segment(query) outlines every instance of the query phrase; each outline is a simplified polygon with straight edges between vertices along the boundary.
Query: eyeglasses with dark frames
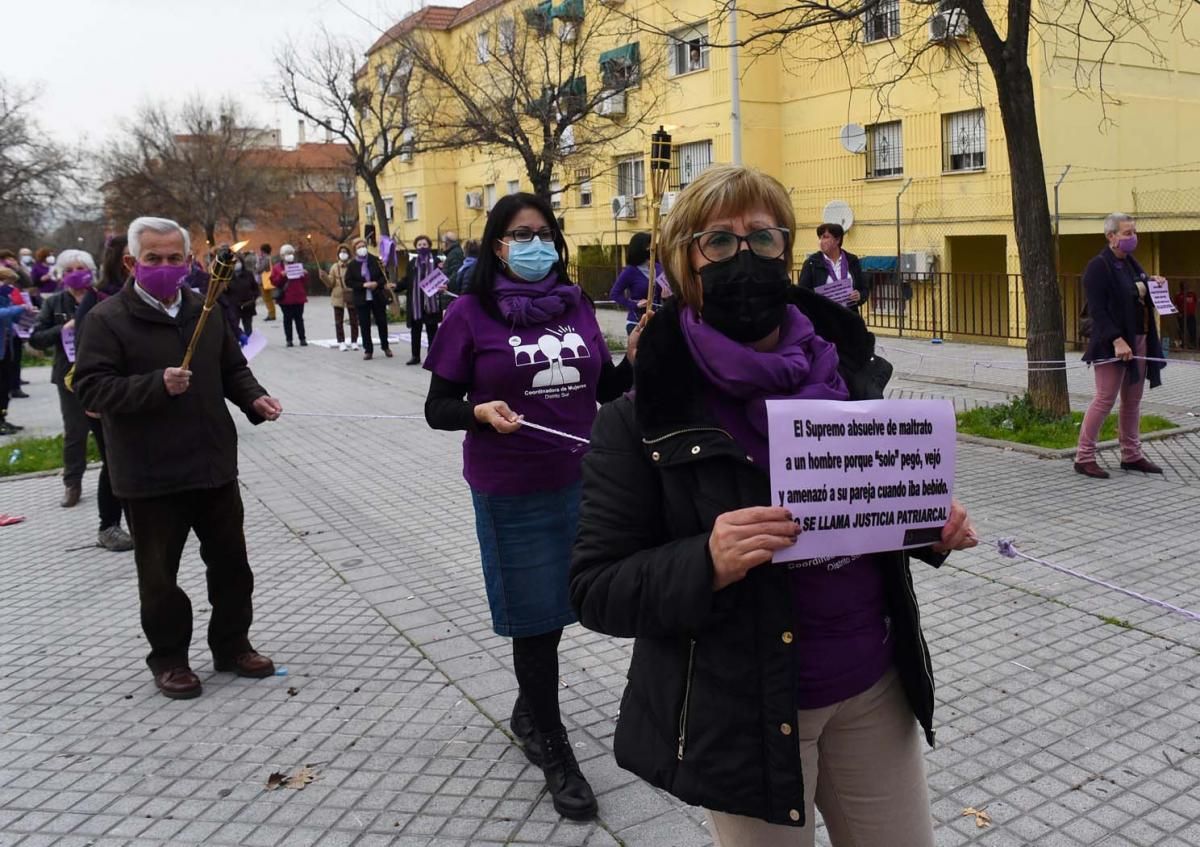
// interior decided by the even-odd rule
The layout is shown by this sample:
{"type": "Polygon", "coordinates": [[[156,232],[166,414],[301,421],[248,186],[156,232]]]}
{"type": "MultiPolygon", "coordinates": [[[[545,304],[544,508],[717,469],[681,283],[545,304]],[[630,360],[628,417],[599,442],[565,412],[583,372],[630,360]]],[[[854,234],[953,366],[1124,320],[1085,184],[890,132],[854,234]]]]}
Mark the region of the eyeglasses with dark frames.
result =
{"type": "Polygon", "coordinates": [[[788,248],[790,240],[790,230],[780,227],[770,227],[753,231],[746,235],[742,235],[724,230],[711,230],[693,234],[692,239],[703,256],[710,262],[718,262],[727,261],[735,257],[744,242],[757,257],[768,259],[778,259],[784,256],[788,248]]]}
{"type": "Polygon", "coordinates": [[[535,237],[544,242],[554,242],[555,238],[555,233],[551,228],[545,227],[536,231],[531,228],[525,227],[518,227],[518,228],[505,232],[504,236],[520,243],[528,243],[533,241],[535,237]]]}

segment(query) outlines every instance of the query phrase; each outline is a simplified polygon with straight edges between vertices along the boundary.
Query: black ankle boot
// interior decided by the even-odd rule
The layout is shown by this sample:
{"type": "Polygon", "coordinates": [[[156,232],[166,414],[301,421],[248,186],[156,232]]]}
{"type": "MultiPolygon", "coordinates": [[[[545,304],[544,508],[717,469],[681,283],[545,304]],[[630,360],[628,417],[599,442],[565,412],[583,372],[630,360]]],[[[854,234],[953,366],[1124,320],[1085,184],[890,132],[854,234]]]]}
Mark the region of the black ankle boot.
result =
{"type": "Polygon", "coordinates": [[[560,728],[553,733],[541,735],[543,754],[542,768],[548,789],[552,797],[555,810],[564,817],[573,820],[589,820],[596,816],[598,808],[594,794],[587,780],[583,777],[564,728],[560,728]]]}
{"type": "Polygon", "coordinates": [[[541,766],[544,758],[541,740],[536,731],[532,714],[522,696],[518,694],[510,720],[510,729],[518,741],[530,763],[536,766],[541,766]]]}

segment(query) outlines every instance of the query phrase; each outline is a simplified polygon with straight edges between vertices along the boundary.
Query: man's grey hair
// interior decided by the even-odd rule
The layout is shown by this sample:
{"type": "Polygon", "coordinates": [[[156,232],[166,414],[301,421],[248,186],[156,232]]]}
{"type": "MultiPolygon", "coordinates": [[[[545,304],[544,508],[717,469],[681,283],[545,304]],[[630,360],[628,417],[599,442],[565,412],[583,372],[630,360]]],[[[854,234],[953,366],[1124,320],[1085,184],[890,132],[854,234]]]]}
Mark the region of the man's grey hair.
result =
{"type": "Polygon", "coordinates": [[[1117,233],[1123,223],[1130,222],[1134,222],[1135,219],[1130,215],[1120,212],[1112,212],[1104,219],[1104,231],[1105,235],[1117,233]]]}
{"type": "Polygon", "coordinates": [[[190,255],[190,237],[188,232],[174,220],[159,217],[143,216],[132,221],[127,232],[128,252],[136,260],[140,258],[140,242],[142,234],[148,231],[164,235],[178,232],[182,237],[185,256],[190,255]]]}
{"type": "Polygon", "coordinates": [[[68,249],[60,252],[57,257],[55,265],[51,272],[52,279],[61,280],[67,266],[79,264],[84,266],[94,273],[98,270],[91,254],[86,251],[78,249],[68,249]]]}

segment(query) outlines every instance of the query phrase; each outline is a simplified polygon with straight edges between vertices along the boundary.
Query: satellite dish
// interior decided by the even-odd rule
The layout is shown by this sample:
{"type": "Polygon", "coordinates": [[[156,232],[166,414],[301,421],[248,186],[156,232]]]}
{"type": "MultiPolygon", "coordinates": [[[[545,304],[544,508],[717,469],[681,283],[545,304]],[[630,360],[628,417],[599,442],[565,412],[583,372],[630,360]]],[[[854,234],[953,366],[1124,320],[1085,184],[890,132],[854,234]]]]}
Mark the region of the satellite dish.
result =
{"type": "Polygon", "coordinates": [[[851,208],[845,201],[839,200],[833,200],[824,207],[822,220],[826,223],[836,223],[842,226],[844,231],[849,231],[854,223],[854,216],[851,208]]]}
{"type": "Polygon", "coordinates": [[[842,127],[839,134],[839,140],[841,145],[846,151],[857,154],[865,151],[866,145],[866,131],[862,125],[851,123],[842,127]]]}

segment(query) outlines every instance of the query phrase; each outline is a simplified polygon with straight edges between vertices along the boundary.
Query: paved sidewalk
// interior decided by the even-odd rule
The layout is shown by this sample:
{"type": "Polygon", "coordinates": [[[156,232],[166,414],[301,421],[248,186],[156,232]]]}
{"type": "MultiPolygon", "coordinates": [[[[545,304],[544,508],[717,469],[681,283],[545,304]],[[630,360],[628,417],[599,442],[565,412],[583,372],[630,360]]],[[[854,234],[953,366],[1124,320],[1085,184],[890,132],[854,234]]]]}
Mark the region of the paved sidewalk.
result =
{"type": "MultiPolygon", "coordinates": [[[[0,531],[0,847],[52,844],[373,845],[704,845],[710,843],[699,814],[615,767],[610,746],[631,643],[570,627],[564,640],[562,708],[579,756],[600,797],[601,819],[591,825],[560,821],[541,789],[540,775],[510,744],[504,730],[515,692],[507,640],[491,634],[458,438],[412,422],[290,417],[255,429],[239,422],[246,527],[257,580],[255,642],[290,674],[255,682],[213,673],[202,639],[207,616],[198,551],[190,544],[181,574],[197,610],[195,665],[206,686],[200,700],[173,703],[157,696],[144,665],[132,557],[90,548],[95,536],[94,473],[85,478],[85,500],[73,511],[57,507],[61,484],[54,476],[0,481],[0,510],[29,514],[28,523],[0,531]],[[303,790],[264,791],[267,775],[312,763],[319,779],[303,790]]],[[[1200,835],[1200,624],[981,546],[935,570],[918,566],[915,574],[938,683],[938,747],[927,754],[939,845],[1197,845],[1200,835]],[[982,830],[960,812],[985,806],[995,823],[982,830]]],[[[1178,474],[1156,479],[1118,472],[1106,482],[1073,475],[1069,464],[963,443],[956,485],[986,539],[1013,535],[1022,550],[1200,611],[1200,488],[1178,474]]],[[[291,411],[419,414],[428,374],[403,363],[312,347],[284,350],[278,325],[264,324],[273,343],[254,364],[259,377],[291,411]]],[[[1153,445],[1155,459],[1198,462],[1200,434],[1153,445]]],[[[53,428],[56,401],[48,386],[38,385],[21,412],[53,428]]],[[[312,336],[325,316],[318,301],[308,317],[312,336]]],[[[923,387],[959,398],[964,386],[923,387]]]]}

